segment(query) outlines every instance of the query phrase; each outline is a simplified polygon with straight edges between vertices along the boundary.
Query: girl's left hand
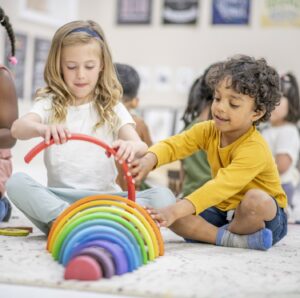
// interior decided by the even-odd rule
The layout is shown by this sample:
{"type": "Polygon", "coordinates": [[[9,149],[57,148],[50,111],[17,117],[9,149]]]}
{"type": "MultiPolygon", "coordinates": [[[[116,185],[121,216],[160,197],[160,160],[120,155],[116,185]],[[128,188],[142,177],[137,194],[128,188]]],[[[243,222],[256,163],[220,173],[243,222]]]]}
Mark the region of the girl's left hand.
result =
{"type": "Polygon", "coordinates": [[[129,163],[133,161],[137,152],[137,149],[136,142],[133,141],[117,140],[112,144],[112,148],[116,150],[116,152],[115,159],[121,164],[125,161],[129,163]]]}

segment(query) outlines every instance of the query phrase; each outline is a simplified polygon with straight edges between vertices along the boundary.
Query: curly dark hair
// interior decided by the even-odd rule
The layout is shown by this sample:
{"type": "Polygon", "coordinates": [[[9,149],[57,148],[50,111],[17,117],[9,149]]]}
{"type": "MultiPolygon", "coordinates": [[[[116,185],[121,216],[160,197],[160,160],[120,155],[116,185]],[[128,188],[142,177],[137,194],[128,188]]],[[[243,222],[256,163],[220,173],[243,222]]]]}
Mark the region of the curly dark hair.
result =
{"type": "Polygon", "coordinates": [[[300,117],[300,102],[299,89],[296,77],[291,73],[289,72],[281,76],[280,81],[282,95],[287,98],[289,107],[288,109],[288,113],[284,120],[286,120],[293,123],[297,123],[299,121],[300,117]]]}
{"type": "Polygon", "coordinates": [[[195,80],[190,89],[188,97],[188,102],[182,118],[182,119],[186,128],[195,118],[199,116],[204,109],[212,104],[213,98],[213,89],[208,85],[207,80],[207,75],[209,71],[212,71],[212,69],[219,66],[219,63],[214,63],[207,68],[202,75],[195,80]]]}
{"type": "Polygon", "coordinates": [[[244,55],[239,55],[230,58],[226,61],[219,64],[219,66],[208,73],[207,80],[209,85],[215,90],[216,88],[223,80],[228,78],[229,87],[233,89],[235,92],[250,96],[255,99],[255,111],[262,111],[266,113],[253,124],[257,125],[261,122],[265,122],[270,118],[271,114],[275,107],[275,106],[279,104],[281,96],[280,87],[280,79],[276,70],[267,64],[266,59],[257,59],[244,55]]]}

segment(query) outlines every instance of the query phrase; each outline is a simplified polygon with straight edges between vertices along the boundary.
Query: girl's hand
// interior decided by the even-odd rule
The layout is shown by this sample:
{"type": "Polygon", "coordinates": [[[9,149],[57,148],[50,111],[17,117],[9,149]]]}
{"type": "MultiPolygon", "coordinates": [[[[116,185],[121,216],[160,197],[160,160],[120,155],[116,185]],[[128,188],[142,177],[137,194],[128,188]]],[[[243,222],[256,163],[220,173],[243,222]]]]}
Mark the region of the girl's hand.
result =
{"type": "Polygon", "coordinates": [[[114,142],[113,141],[112,148],[116,150],[115,160],[116,160],[121,164],[125,161],[129,163],[133,161],[137,152],[138,148],[135,145],[136,142],[132,141],[118,140],[114,142]]]}
{"type": "Polygon", "coordinates": [[[45,139],[45,143],[48,144],[50,143],[50,139],[53,138],[55,144],[62,144],[67,142],[67,138],[71,137],[71,134],[67,127],[64,125],[57,124],[53,124],[51,125],[43,125],[40,130],[39,132],[40,136],[44,138],[45,139]]]}

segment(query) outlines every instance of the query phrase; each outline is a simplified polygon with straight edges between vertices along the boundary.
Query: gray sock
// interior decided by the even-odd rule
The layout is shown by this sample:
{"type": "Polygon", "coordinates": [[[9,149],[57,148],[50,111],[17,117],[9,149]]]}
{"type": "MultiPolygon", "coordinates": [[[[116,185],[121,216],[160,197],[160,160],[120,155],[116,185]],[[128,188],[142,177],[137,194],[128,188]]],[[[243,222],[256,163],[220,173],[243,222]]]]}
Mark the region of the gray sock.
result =
{"type": "Polygon", "coordinates": [[[255,233],[247,235],[240,235],[232,233],[224,227],[220,227],[218,231],[216,244],[222,246],[241,248],[245,248],[261,250],[265,250],[269,249],[272,245],[272,234],[271,230],[265,228],[255,233]]]}

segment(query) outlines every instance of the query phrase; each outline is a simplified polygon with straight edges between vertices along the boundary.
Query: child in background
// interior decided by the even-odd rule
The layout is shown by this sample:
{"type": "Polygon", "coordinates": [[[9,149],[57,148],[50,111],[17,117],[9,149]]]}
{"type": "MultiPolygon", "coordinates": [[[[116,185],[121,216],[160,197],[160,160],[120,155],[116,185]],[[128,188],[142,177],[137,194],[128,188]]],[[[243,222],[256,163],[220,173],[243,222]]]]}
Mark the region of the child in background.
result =
{"type": "MultiPolygon", "coordinates": [[[[144,120],[135,113],[135,109],[137,108],[139,103],[138,92],[140,84],[140,78],[137,71],[131,66],[126,64],[116,63],[114,65],[116,70],[117,76],[123,90],[122,102],[127,109],[130,113],[132,117],[136,124],[136,130],[140,138],[144,142],[149,146],[151,146],[152,142],[149,130],[144,120]]],[[[127,190],[127,184],[121,167],[118,167],[119,172],[118,181],[119,184],[123,190],[127,190]]],[[[143,189],[148,188],[143,180],[142,185],[136,185],[136,189],[143,189]]]]}
{"type": "Polygon", "coordinates": [[[293,208],[293,197],[295,190],[295,188],[299,180],[299,173],[297,167],[296,169],[300,151],[300,141],[299,132],[297,127],[297,123],[300,119],[300,101],[298,84],[294,75],[290,73],[287,73],[281,77],[281,86],[282,96],[279,104],[272,113],[270,119],[270,127],[264,129],[262,133],[269,145],[275,159],[280,176],[282,186],[287,196],[290,209],[291,211],[293,208]]]}
{"type": "MultiPolygon", "coordinates": [[[[115,182],[117,173],[115,163],[112,158],[108,158],[103,150],[91,143],[79,141],[67,142],[72,132],[86,134],[100,139],[118,151],[115,158],[121,163],[125,160],[131,162],[136,157],[143,155],[147,149],[147,145],[139,139],[134,127],[134,121],[125,107],[119,101],[121,93],[121,87],[117,79],[113,65],[111,55],[103,32],[99,25],[92,21],[73,21],[59,28],[53,38],[45,68],[44,75],[47,86],[37,92],[37,99],[29,113],[14,122],[12,128],[12,135],[18,139],[25,140],[38,137],[43,137],[47,145],[52,137],[57,146],[51,146],[44,151],[44,159],[47,170],[48,182],[48,187],[43,186],[29,176],[23,173],[16,173],[7,181],[7,190],[9,197],[18,208],[41,230],[47,234],[53,222],[62,211],[75,201],[86,196],[102,193],[108,193],[127,196],[115,182]]],[[[167,205],[176,201],[171,192],[165,189],[152,189],[137,194],[137,202],[154,205],[167,205]],[[150,199],[154,196],[154,202],[150,199]]]]}
{"type": "MultiPolygon", "coordinates": [[[[0,64],[0,107],[1,105],[0,114],[0,185],[0,222],[3,221],[7,222],[11,215],[11,205],[8,199],[4,196],[5,190],[5,184],[12,172],[11,152],[8,148],[12,148],[17,140],[12,137],[10,130],[12,123],[18,118],[18,111],[17,96],[13,79],[11,74],[5,66],[0,64]]],[[[0,24],[6,29],[11,45],[11,50],[12,56],[8,59],[12,64],[16,64],[15,51],[15,37],[13,29],[7,16],[2,8],[0,6],[0,24]]]]}
{"type": "MultiPolygon", "coordinates": [[[[213,91],[207,82],[207,73],[219,64],[214,64],[205,70],[204,74],[197,79],[196,79],[191,88],[188,98],[188,104],[182,118],[185,125],[185,130],[189,129],[195,124],[202,121],[208,120],[210,116],[210,109],[213,99],[213,91]]],[[[209,164],[207,160],[206,151],[201,150],[182,160],[181,178],[182,182],[182,192],[181,196],[185,197],[190,194],[211,179],[211,172],[209,164]]]]}
{"type": "Polygon", "coordinates": [[[152,146],[152,142],[149,130],[146,124],[142,118],[135,114],[135,110],[139,104],[138,92],[140,84],[140,78],[137,71],[131,66],[126,64],[116,63],[114,65],[116,70],[118,79],[122,87],[123,91],[122,102],[130,113],[136,124],[136,130],[142,141],[146,143],[148,146],[152,146]]]}
{"type": "Polygon", "coordinates": [[[213,121],[206,121],[196,124],[190,129],[178,135],[173,136],[151,147],[148,152],[142,159],[136,160],[131,164],[131,173],[137,180],[141,179],[153,169],[162,165],[185,157],[201,149],[206,151],[213,178],[201,187],[175,204],[158,210],[149,208],[149,212],[159,225],[169,227],[176,233],[189,241],[198,242],[205,242],[218,245],[254,249],[266,250],[283,238],[287,232],[287,219],[284,209],[287,204],[287,198],[281,187],[280,180],[276,165],[268,145],[256,128],[259,122],[268,120],[272,111],[280,99],[279,77],[276,71],[268,65],[264,59],[257,60],[247,56],[236,56],[219,65],[217,70],[208,74],[208,80],[214,91],[214,97],[211,109],[213,121]],[[234,210],[234,217],[232,222],[228,216],[234,210]]]}

